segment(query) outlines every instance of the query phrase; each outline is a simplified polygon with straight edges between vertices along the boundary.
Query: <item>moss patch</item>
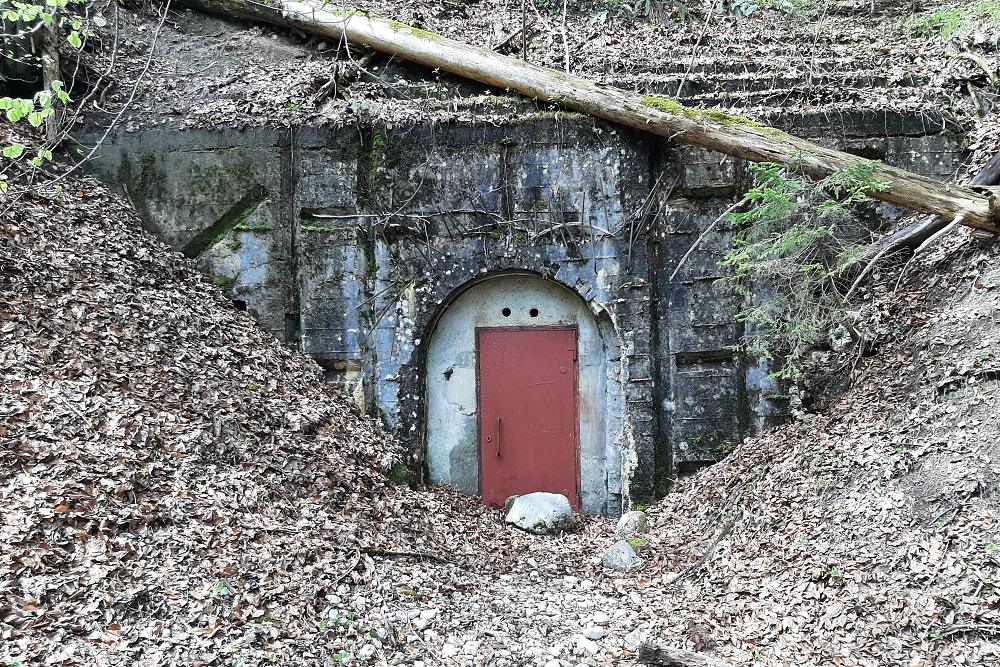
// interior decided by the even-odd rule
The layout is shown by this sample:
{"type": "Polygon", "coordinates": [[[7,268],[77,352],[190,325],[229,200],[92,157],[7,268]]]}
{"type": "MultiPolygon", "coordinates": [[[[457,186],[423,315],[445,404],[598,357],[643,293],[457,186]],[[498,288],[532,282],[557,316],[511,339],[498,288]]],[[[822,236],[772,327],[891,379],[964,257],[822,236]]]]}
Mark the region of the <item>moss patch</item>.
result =
{"type": "Polygon", "coordinates": [[[228,276],[217,275],[212,277],[211,281],[214,286],[224,289],[231,287],[236,281],[236,279],[228,276]]]}
{"type": "Polygon", "coordinates": [[[687,107],[673,99],[657,96],[643,96],[642,101],[643,106],[676,116],[680,116],[696,122],[707,122],[729,127],[738,125],[748,127],[770,134],[769,129],[751,120],[715,109],[695,109],[687,107]]]}
{"type": "Polygon", "coordinates": [[[351,230],[351,227],[337,226],[306,225],[305,225],[301,225],[299,229],[303,232],[320,233],[337,233],[351,230]]]}
{"type": "Polygon", "coordinates": [[[414,475],[411,469],[406,465],[402,463],[396,463],[391,469],[388,475],[391,481],[400,485],[410,485],[414,480],[414,475]]]}
{"type": "Polygon", "coordinates": [[[642,99],[643,106],[655,109],[667,113],[678,115],[686,116],[692,111],[675,100],[668,98],[657,96],[644,96],[642,99]]]}
{"type": "Polygon", "coordinates": [[[404,23],[392,20],[387,20],[387,24],[394,30],[400,32],[406,32],[414,36],[433,41],[437,41],[443,38],[443,36],[437,33],[417,28],[404,23]]]}
{"type": "Polygon", "coordinates": [[[640,537],[634,537],[627,540],[628,543],[636,553],[640,553],[644,549],[650,545],[647,539],[640,537]]]}
{"type": "Polygon", "coordinates": [[[274,230],[274,226],[263,223],[253,224],[239,223],[234,226],[234,231],[243,232],[269,232],[274,230]]]}

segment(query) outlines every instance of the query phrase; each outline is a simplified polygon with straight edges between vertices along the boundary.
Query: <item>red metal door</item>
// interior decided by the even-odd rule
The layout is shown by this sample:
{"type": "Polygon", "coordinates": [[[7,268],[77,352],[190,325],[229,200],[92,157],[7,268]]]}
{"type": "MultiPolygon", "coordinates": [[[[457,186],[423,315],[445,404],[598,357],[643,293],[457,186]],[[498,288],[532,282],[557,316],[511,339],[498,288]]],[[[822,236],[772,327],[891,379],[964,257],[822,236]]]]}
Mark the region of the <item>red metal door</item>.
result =
{"type": "Polygon", "coordinates": [[[542,491],[565,494],[575,509],[579,509],[578,486],[578,439],[576,330],[564,328],[528,328],[524,329],[478,329],[477,334],[479,368],[481,469],[482,497],[486,504],[500,508],[510,495],[542,491]]]}

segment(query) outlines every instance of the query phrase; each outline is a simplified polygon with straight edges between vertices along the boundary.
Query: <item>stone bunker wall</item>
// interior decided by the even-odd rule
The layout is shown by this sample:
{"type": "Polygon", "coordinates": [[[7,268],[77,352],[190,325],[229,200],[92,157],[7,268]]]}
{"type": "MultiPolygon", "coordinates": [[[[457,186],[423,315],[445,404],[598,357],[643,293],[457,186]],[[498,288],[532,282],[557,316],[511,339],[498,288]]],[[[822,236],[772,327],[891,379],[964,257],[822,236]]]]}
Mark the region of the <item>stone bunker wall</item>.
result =
{"type": "MultiPolygon", "coordinates": [[[[117,135],[102,148],[94,169],[107,180],[125,187],[148,228],[193,259],[265,328],[317,359],[329,376],[411,445],[415,462],[427,463],[427,436],[428,396],[442,378],[425,351],[444,310],[465,288],[484,277],[509,273],[545,279],[576,295],[603,335],[600,434],[615,455],[602,458],[602,471],[588,483],[586,509],[616,514],[631,501],[645,501],[683,470],[717,460],[741,437],[780,418],[786,410],[761,361],[741,358],[729,349],[741,336],[736,297],[721,283],[717,264],[731,242],[732,230],[723,225],[710,232],[672,281],[674,267],[695,240],[748,186],[748,169],[741,161],[700,149],[678,146],[577,115],[539,114],[508,125],[419,125],[407,127],[255,128],[241,130],[153,130],[117,135]]],[[[962,157],[962,136],[945,130],[939,118],[855,114],[829,120],[804,115],[785,119],[784,129],[942,179],[952,177],[962,157]]],[[[472,471],[450,464],[435,467],[434,478],[473,491],[472,471]]]]}

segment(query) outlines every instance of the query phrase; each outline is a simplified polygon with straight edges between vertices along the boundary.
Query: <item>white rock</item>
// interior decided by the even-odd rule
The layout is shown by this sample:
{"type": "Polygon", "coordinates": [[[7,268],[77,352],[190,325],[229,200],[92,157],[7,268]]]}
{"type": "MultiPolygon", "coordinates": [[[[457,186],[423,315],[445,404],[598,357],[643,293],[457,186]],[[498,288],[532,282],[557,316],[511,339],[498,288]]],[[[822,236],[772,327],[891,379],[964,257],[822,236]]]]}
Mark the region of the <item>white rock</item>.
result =
{"type": "Polygon", "coordinates": [[[566,496],[547,492],[537,492],[524,495],[510,497],[506,504],[505,521],[533,534],[548,534],[564,532],[576,527],[576,517],[566,496]]]}
{"type": "Polygon", "coordinates": [[[595,642],[583,636],[578,636],[576,639],[576,644],[578,649],[588,654],[593,654],[600,650],[600,646],[595,642]]]}
{"type": "Polygon", "coordinates": [[[375,654],[376,650],[375,646],[370,644],[366,644],[359,649],[358,655],[359,659],[363,660],[367,660],[375,654]]]}
{"type": "Polygon", "coordinates": [[[428,609],[420,612],[419,617],[426,620],[432,619],[436,617],[439,612],[435,609],[428,609]]]}
{"type": "Polygon", "coordinates": [[[458,655],[459,651],[459,647],[449,643],[447,643],[442,646],[441,651],[441,656],[446,658],[451,657],[458,655]]]}
{"type": "Polygon", "coordinates": [[[640,534],[645,534],[648,530],[648,521],[645,512],[637,511],[630,511],[621,516],[616,524],[615,536],[619,538],[628,538],[640,534]]]}
{"type": "Polygon", "coordinates": [[[605,568],[622,572],[626,572],[640,565],[642,561],[636,554],[631,545],[626,540],[620,540],[608,548],[605,552],[602,558],[602,564],[605,568]]]}
{"type": "Polygon", "coordinates": [[[598,611],[593,614],[592,618],[592,622],[598,625],[603,625],[609,622],[610,618],[605,612],[598,611]]]}
{"type": "Polygon", "coordinates": [[[584,629],[583,634],[586,638],[597,641],[601,639],[605,636],[606,632],[603,628],[597,627],[592,627],[584,629]]]}

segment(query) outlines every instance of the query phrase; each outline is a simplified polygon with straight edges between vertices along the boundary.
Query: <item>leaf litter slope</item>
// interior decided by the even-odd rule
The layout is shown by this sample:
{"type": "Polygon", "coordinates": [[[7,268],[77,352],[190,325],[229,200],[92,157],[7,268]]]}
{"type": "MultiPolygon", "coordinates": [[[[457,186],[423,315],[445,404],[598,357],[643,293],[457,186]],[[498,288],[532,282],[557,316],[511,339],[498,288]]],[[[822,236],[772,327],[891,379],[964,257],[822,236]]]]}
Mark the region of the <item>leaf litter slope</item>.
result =
{"type": "Polygon", "coordinates": [[[869,363],[857,383],[827,414],[815,415],[744,443],[724,462],[700,473],[653,511],[654,561],[647,572],[659,614],[650,631],[695,647],[708,636],[719,652],[741,662],[760,664],[923,665],[1000,664],[1000,422],[996,408],[1000,400],[1000,273],[996,247],[980,247],[968,238],[954,240],[925,262],[909,286],[894,292],[895,271],[867,314],[893,340],[869,363]]]}
{"type": "Polygon", "coordinates": [[[445,493],[421,494],[390,484],[383,472],[400,454],[392,440],[325,384],[315,363],[281,346],[240,313],[184,259],[142,231],[132,210],[90,179],[70,179],[59,194],[27,196],[0,218],[0,502],[0,662],[83,664],[206,664],[241,651],[285,659],[312,646],[338,607],[335,592],[370,573],[375,555],[389,551],[448,552],[445,535],[461,533],[484,512],[445,493]]]}

